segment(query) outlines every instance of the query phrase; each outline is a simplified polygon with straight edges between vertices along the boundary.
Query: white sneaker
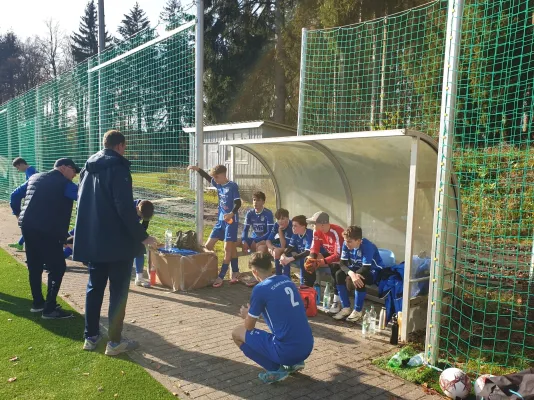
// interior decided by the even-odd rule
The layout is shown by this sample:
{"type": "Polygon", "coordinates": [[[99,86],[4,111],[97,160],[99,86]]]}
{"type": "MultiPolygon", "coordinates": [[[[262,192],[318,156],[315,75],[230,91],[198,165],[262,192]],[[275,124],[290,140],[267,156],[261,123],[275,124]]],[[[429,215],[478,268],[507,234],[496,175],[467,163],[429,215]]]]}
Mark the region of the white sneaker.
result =
{"type": "Polygon", "coordinates": [[[347,317],[346,321],[349,322],[355,323],[360,321],[363,317],[363,312],[359,311],[353,310],[349,316],[347,317]]]}
{"type": "Polygon", "coordinates": [[[342,308],[340,302],[333,302],[331,307],[330,308],[327,312],[327,314],[336,314],[340,312],[342,308]]]}
{"type": "Polygon", "coordinates": [[[334,315],[333,314],[333,319],[338,320],[342,320],[351,315],[351,308],[349,307],[344,307],[346,308],[342,308],[341,311],[340,311],[334,315]]]}
{"type": "Polygon", "coordinates": [[[135,281],[135,285],[138,286],[142,287],[147,288],[151,287],[150,283],[144,280],[138,279],[136,277],[135,281]]]}

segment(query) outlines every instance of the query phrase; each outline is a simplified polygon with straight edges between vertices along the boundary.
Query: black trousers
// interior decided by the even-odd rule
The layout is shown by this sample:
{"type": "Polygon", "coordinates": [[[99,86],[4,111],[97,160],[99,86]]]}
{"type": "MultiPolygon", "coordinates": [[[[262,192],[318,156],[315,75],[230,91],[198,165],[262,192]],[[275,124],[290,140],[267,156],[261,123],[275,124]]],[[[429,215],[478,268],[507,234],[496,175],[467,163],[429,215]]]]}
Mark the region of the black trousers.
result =
{"type": "Polygon", "coordinates": [[[49,313],[55,310],[57,305],[56,300],[66,269],[66,264],[63,252],[63,244],[61,240],[46,233],[30,229],[23,229],[22,231],[26,244],[26,252],[30,286],[33,299],[33,307],[36,308],[44,307],[43,313],[49,313]],[[42,275],[45,268],[48,272],[48,285],[46,299],[43,296],[41,288],[42,280],[42,275]]]}
{"type": "MultiPolygon", "coordinates": [[[[334,264],[330,266],[333,280],[336,286],[339,285],[346,285],[346,279],[348,274],[344,272],[338,264],[334,264]]],[[[362,288],[356,288],[356,291],[361,292],[366,292],[366,284],[373,283],[373,277],[369,270],[368,272],[358,270],[357,274],[361,275],[363,277],[364,285],[362,288]]]]}

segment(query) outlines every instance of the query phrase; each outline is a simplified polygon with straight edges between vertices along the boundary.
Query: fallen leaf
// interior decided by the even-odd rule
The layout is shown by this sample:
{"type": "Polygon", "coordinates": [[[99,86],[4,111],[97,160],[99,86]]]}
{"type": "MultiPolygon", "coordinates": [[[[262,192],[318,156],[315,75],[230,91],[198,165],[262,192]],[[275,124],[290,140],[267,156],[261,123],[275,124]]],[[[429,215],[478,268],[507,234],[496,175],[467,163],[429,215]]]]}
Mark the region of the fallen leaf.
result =
{"type": "Polygon", "coordinates": [[[114,398],[118,398],[119,397],[118,393],[115,393],[114,396],[114,398]]]}
{"type": "Polygon", "coordinates": [[[87,372],[83,373],[84,376],[88,376],[91,375],[87,372]]]}
{"type": "Polygon", "coordinates": [[[19,359],[19,357],[17,356],[15,356],[11,358],[10,359],[11,362],[18,361],[19,359]]]}
{"type": "Polygon", "coordinates": [[[30,346],[29,348],[28,346],[28,350],[32,350],[34,348],[30,346]]]}
{"type": "Polygon", "coordinates": [[[9,323],[10,322],[13,320],[10,318],[7,319],[9,323]]]}
{"type": "Polygon", "coordinates": [[[174,392],[171,394],[176,397],[180,396],[177,394],[179,393],[174,392]]]}
{"type": "Polygon", "coordinates": [[[121,371],[121,375],[123,375],[124,377],[125,373],[124,371],[123,371],[121,371]]]}
{"type": "Polygon", "coordinates": [[[153,314],[153,316],[157,317],[158,316],[160,315],[158,314],[153,314]]]}
{"type": "Polygon", "coordinates": [[[161,365],[159,364],[157,364],[156,368],[158,371],[161,367],[161,365]]]}
{"type": "Polygon", "coordinates": [[[136,323],[136,319],[134,319],[129,322],[131,323],[136,323]]]}
{"type": "Polygon", "coordinates": [[[105,389],[101,386],[100,386],[96,389],[100,392],[101,392],[105,389]]]}
{"type": "Polygon", "coordinates": [[[15,381],[18,379],[15,377],[11,377],[13,378],[9,378],[8,381],[10,383],[15,381]]]}
{"type": "Polygon", "coordinates": [[[186,391],[184,392],[186,396],[190,396],[190,393],[186,391]]]}

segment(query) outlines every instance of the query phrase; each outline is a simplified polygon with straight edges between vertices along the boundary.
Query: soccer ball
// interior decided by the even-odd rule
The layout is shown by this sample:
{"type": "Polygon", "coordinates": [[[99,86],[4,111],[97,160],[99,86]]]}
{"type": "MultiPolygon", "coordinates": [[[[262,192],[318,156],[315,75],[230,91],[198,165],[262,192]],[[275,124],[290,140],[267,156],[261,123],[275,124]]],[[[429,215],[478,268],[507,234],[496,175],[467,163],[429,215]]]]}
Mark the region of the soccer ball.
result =
{"type": "Polygon", "coordinates": [[[477,397],[482,390],[483,389],[487,379],[495,376],[490,374],[489,374],[485,374],[478,377],[479,378],[475,381],[474,388],[475,394],[477,397]]]}
{"type": "Polygon", "coordinates": [[[452,399],[463,399],[467,397],[470,393],[472,385],[468,376],[461,370],[457,368],[448,368],[443,371],[440,376],[439,382],[440,386],[443,391],[445,395],[452,399]]]}

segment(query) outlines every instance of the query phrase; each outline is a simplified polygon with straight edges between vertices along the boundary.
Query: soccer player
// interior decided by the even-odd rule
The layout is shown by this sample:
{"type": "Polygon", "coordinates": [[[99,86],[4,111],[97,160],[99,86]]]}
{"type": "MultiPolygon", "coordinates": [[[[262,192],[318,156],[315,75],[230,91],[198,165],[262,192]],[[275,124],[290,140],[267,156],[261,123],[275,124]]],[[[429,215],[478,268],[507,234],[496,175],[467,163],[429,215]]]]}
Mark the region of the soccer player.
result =
{"type": "Polygon", "coordinates": [[[249,250],[254,252],[257,250],[258,246],[265,245],[265,241],[268,237],[274,224],[274,220],[272,211],[264,207],[266,197],[264,193],[260,191],[253,193],[253,206],[254,208],[248,211],[245,218],[245,222],[241,240],[242,249],[246,254],[249,250]],[[252,232],[249,238],[249,231],[252,227],[252,232]]]}
{"type": "Polygon", "coordinates": [[[267,238],[265,246],[259,247],[257,251],[269,253],[274,258],[276,275],[282,275],[282,267],[280,263],[280,259],[290,241],[293,234],[291,221],[289,217],[289,211],[280,207],[275,213],[276,222],[267,238]]]}
{"type": "MultiPolygon", "coordinates": [[[[150,222],[154,214],[154,207],[153,203],[148,200],[135,200],[134,205],[136,209],[138,220],[142,225],[146,233],[150,222]]],[[[146,248],[143,246],[142,251],[139,255],[135,257],[134,261],[136,272],[135,285],[146,288],[150,288],[150,283],[144,280],[143,273],[146,248]]]]}
{"type": "Polygon", "coordinates": [[[303,215],[293,217],[292,222],[292,230],[293,234],[285,251],[280,258],[280,262],[283,266],[283,271],[284,275],[290,276],[290,264],[296,262],[300,267],[300,281],[301,285],[313,286],[315,282],[315,275],[308,273],[304,267],[304,259],[310,254],[310,250],[313,239],[313,231],[307,227],[306,217],[303,215]]]}
{"type": "Polygon", "coordinates": [[[337,264],[339,263],[341,255],[341,249],[344,243],[343,232],[343,228],[334,224],[330,224],[329,219],[329,214],[323,211],[317,211],[311,218],[307,219],[307,223],[315,225],[312,244],[310,250],[310,255],[305,263],[305,267],[315,280],[316,273],[315,270],[320,267],[326,266],[330,267],[333,279],[336,284],[334,291],[334,300],[331,307],[327,312],[329,314],[336,314],[341,311],[340,299],[337,287],[339,284],[336,280],[335,274],[338,268],[337,264]],[[325,258],[321,255],[325,250],[328,254],[325,258]]]}
{"type": "Polygon", "coordinates": [[[197,166],[189,166],[188,170],[196,171],[212,185],[217,189],[219,202],[219,210],[218,221],[212,231],[209,239],[205,245],[207,249],[211,251],[219,240],[224,240],[224,258],[219,276],[213,284],[213,287],[221,287],[230,263],[232,268],[231,280],[230,283],[237,283],[239,278],[239,270],[236,244],[237,246],[238,220],[238,211],[241,206],[241,201],[237,184],[229,180],[226,175],[228,169],[223,165],[217,165],[208,173],[197,166]]]}
{"type": "Polygon", "coordinates": [[[259,282],[252,291],[250,305],[242,306],[240,310],[240,315],[244,320],[244,325],[237,326],[232,333],[232,338],[236,344],[246,356],[260,365],[266,372],[259,373],[259,378],[266,383],[272,383],[284,380],[291,374],[304,368],[304,362],[312,352],[314,341],[311,329],[309,325],[302,299],[295,284],[286,276],[273,276],[270,254],[258,252],[253,254],[249,263],[252,273],[259,282]],[[262,315],[269,328],[271,333],[255,328],[258,318],[262,315]]]}
{"type": "Polygon", "coordinates": [[[343,233],[344,241],[340,263],[333,273],[343,308],[339,312],[332,317],[337,320],[345,319],[349,322],[357,322],[361,320],[363,316],[363,306],[366,295],[366,285],[371,284],[378,283],[380,275],[380,271],[384,268],[384,264],[379,252],[377,246],[367,239],[363,238],[361,226],[350,226],[343,233]],[[351,310],[347,287],[346,284],[347,274],[355,287],[355,297],[354,310],[351,310]]]}
{"type": "MultiPolygon", "coordinates": [[[[10,200],[10,204],[14,215],[18,218],[20,211],[20,205],[25,196],[26,187],[26,183],[29,178],[37,172],[35,167],[28,165],[26,161],[22,157],[18,157],[13,160],[12,165],[20,172],[24,172],[25,174],[26,182],[22,185],[18,187],[11,193],[10,200]]],[[[24,239],[22,235],[17,243],[9,244],[8,246],[16,249],[19,251],[23,251],[24,239]]]]}

